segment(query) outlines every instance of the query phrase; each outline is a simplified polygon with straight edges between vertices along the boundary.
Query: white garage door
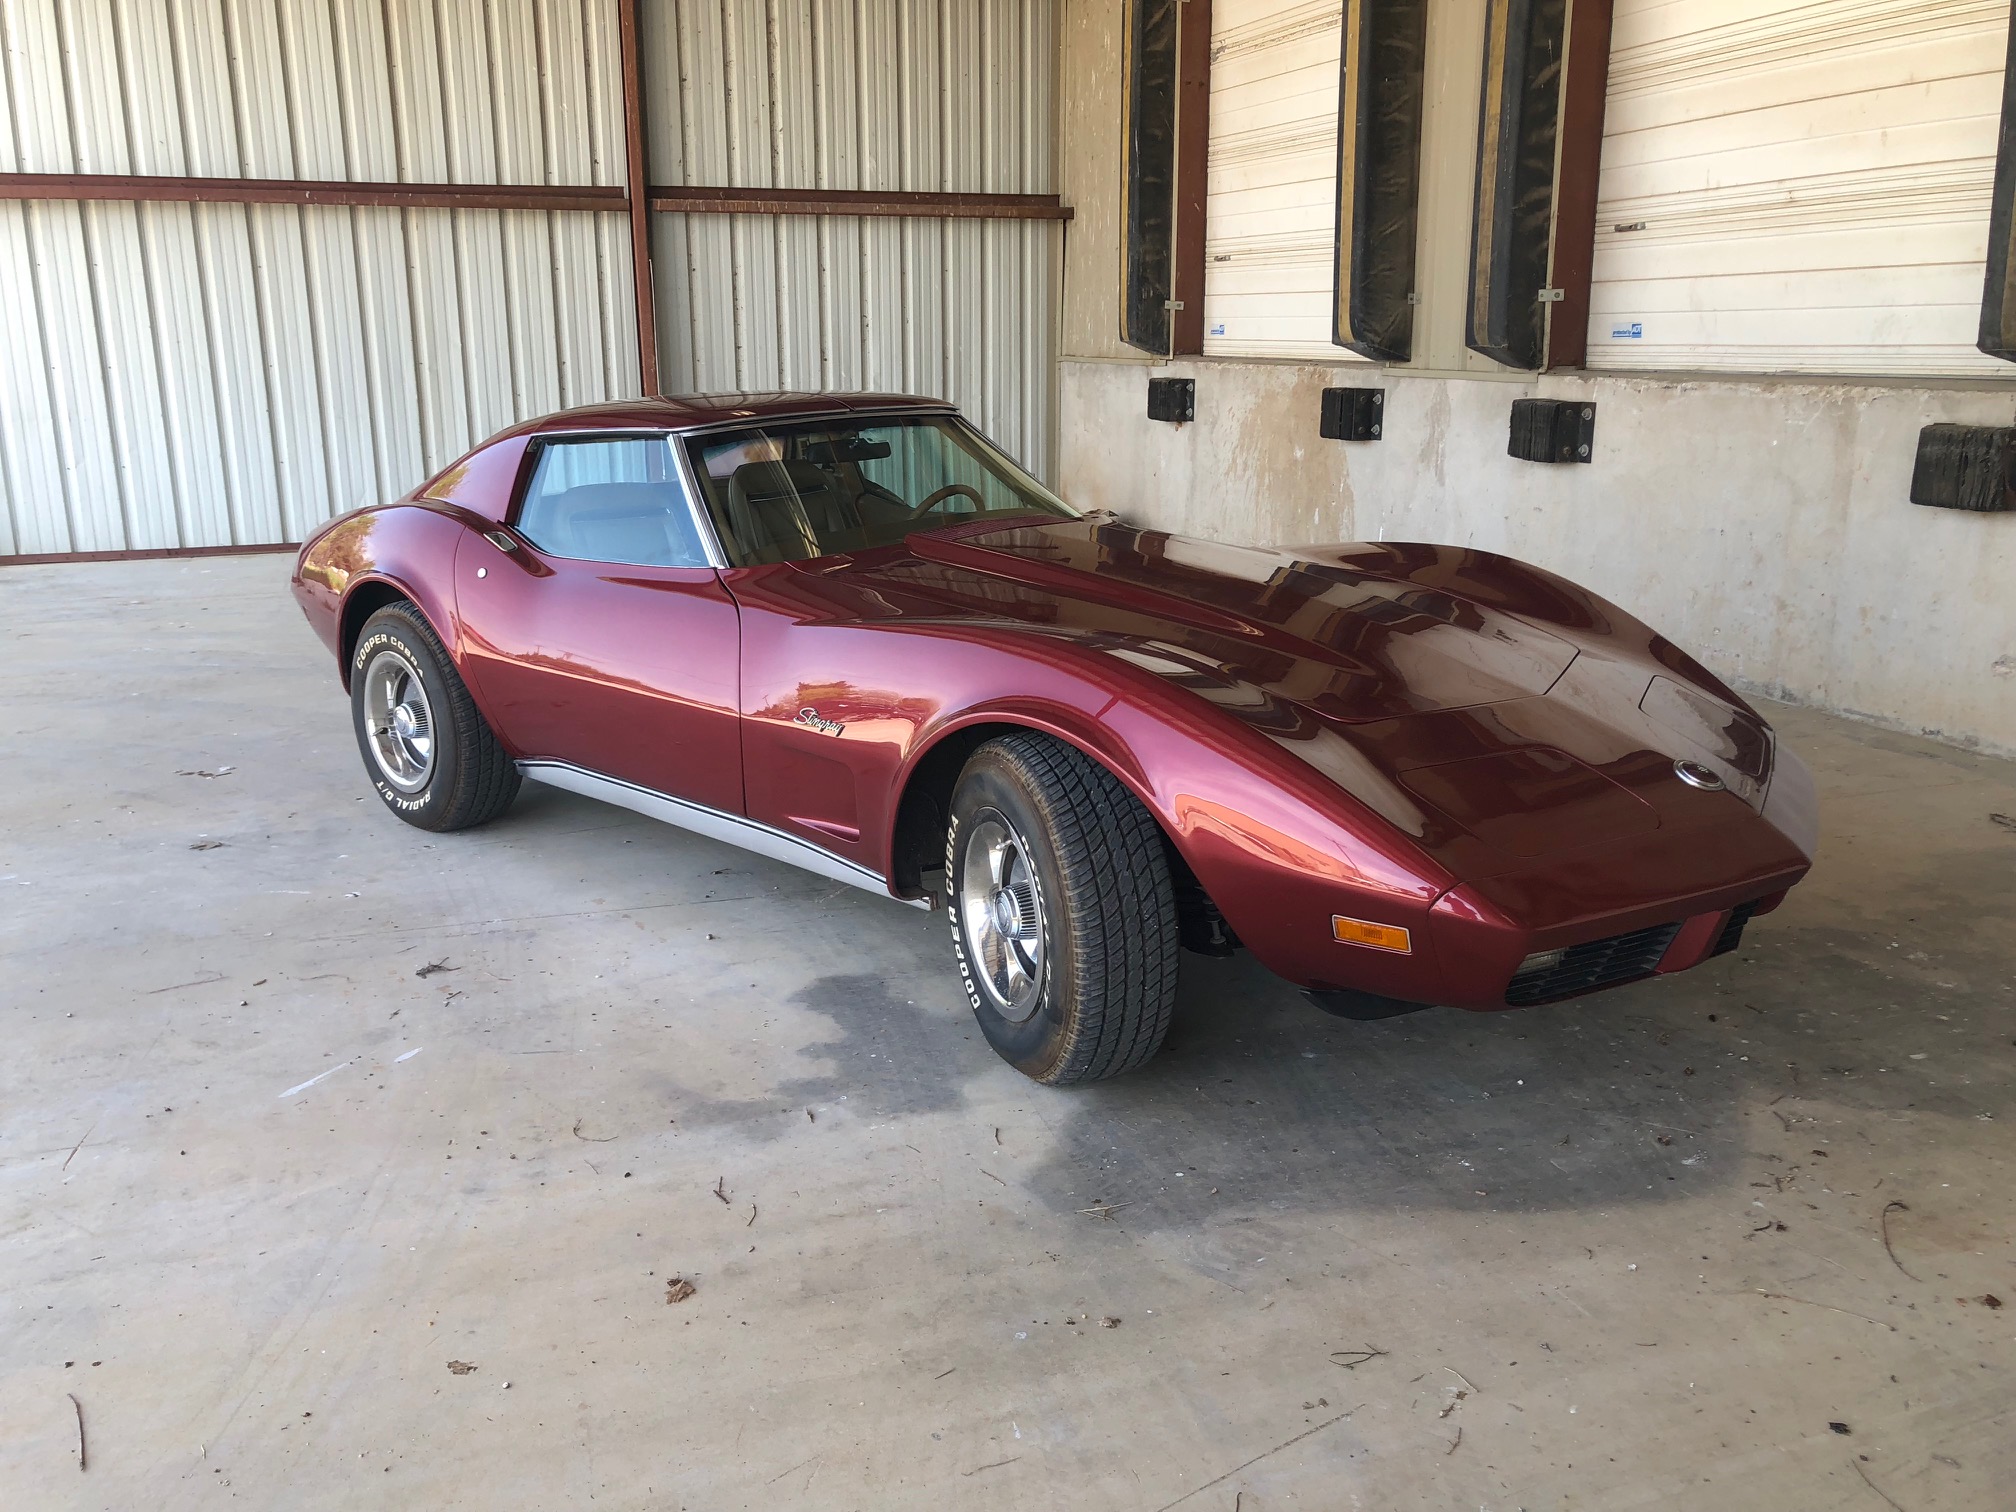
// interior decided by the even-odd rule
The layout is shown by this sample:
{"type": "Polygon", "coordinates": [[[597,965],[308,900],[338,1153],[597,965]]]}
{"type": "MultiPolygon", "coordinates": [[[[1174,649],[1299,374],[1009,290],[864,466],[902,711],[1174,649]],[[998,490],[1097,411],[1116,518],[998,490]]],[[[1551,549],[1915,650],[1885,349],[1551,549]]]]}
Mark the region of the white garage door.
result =
{"type": "Polygon", "coordinates": [[[1617,0],[1603,152],[1588,357],[1590,368],[1919,375],[2011,374],[2009,366],[1976,351],[2009,9],[2004,0],[1617,0]]]}
{"type": "Polygon", "coordinates": [[[1205,352],[1212,355],[1362,360],[1332,343],[1339,73],[1343,0],[1214,0],[1206,223],[1205,352]]]}

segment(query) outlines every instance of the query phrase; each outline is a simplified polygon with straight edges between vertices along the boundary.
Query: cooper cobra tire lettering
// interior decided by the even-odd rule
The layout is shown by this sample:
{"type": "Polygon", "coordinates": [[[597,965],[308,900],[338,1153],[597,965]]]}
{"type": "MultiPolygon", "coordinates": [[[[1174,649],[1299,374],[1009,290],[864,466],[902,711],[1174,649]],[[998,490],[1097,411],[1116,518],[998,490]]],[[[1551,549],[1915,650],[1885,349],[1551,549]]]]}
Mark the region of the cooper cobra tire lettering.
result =
{"type": "Polygon", "coordinates": [[[947,826],[946,881],[955,952],[971,1009],[996,1053],[1033,1079],[1052,1086],[1097,1080],[1133,1069],[1152,1057],[1166,1036],[1174,1004],[1178,948],[1174,895],[1161,831],[1152,816],[1110,772],[1072,746],[1033,731],[990,740],[971,756],[955,790],[947,826]],[[1026,1018],[1010,1022],[983,996],[961,932],[961,832],[969,814],[985,807],[1006,816],[1027,843],[1045,930],[1044,973],[1040,997],[1026,1018]]]}
{"type": "Polygon", "coordinates": [[[365,625],[351,660],[353,727],[369,780],[385,806],[405,822],[430,831],[456,830],[483,823],[503,812],[516,796],[521,780],[515,764],[501,746],[429,623],[411,602],[400,600],[377,611],[365,625]],[[365,701],[365,671],[380,651],[395,651],[416,673],[433,715],[432,761],[424,785],[414,792],[401,792],[383,778],[372,755],[365,701]]]}
{"type": "Polygon", "coordinates": [[[968,961],[957,917],[957,897],[953,881],[959,823],[956,814],[947,826],[946,869],[948,903],[947,914],[952,923],[952,933],[956,960],[971,1010],[977,1014],[982,1011],[984,1003],[968,961]]]}

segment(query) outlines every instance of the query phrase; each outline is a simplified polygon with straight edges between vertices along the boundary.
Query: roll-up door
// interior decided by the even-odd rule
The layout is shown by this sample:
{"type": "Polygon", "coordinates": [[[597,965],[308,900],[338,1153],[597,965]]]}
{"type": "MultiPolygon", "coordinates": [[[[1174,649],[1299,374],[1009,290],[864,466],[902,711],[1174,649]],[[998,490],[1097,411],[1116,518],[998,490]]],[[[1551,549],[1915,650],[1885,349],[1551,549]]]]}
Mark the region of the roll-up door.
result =
{"type": "Polygon", "coordinates": [[[1332,342],[1342,0],[1214,0],[1206,220],[1205,353],[1212,355],[1360,360],[1332,342]]]}
{"type": "Polygon", "coordinates": [[[1892,375],[2010,374],[2010,368],[1976,350],[2010,4],[1997,0],[1617,0],[1603,149],[1588,355],[1590,368],[1892,375]]]}

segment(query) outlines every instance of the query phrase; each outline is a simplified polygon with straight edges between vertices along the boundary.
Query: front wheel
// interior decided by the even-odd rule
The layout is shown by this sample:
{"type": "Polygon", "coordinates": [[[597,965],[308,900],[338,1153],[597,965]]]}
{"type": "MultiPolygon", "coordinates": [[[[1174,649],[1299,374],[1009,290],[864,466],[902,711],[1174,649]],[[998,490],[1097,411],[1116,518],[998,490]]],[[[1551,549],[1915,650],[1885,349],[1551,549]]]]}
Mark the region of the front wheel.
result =
{"type": "Polygon", "coordinates": [[[954,795],[946,849],[952,935],[969,1001],[986,1038],[1003,1058],[1040,1083],[1059,1085],[1105,1078],[1136,1068],[1157,1053],[1168,1031],[1176,985],[1178,930],[1173,893],[1161,832],[1152,817],[1111,773],[1061,741],[1033,733],[1005,736],[980,747],[969,760],[954,795]]]}
{"type": "Polygon", "coordinates": [[[427,620],[410,604],[400,601],[374,613],[361,630],[350,664],[354,727],[368,777],[386,806],[408,823],[431,831],[457,830],[485,822],[509,807],[521,785],[519,773],[491,730],[427,620]]]}

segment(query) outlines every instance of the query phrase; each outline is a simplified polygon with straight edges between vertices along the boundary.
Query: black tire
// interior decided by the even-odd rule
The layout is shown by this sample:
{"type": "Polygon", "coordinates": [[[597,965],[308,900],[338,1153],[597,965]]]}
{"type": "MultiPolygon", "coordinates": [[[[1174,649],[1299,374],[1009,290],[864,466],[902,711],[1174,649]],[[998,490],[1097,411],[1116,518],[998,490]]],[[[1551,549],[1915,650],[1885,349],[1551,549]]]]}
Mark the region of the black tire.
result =
{"type": "Polygon", "coordinates": [[[1163,838],[1155,820],[1113,775],[1071,746],[1031,732],[1006,736],[982,745],[969,760],[956,787],[947,834],[946,878],[953,938],[969,1002],[987,1039],[1004,1059],[1039,1083],[1061,1085],[1103,1079],[1134,1069],[1155,1055],[1168,1032],[1177,982],[1178,924],[1163,838]],[[992,859],[1005,855],[1008,881],[1000,885],[992,859]],[[1017,958],[1021,966],[1004,966],[1009,953],[1028,945],[1017,958]]]}
{"type": "Polygon", "coordinates": [[[520,786],[520,774],[484,718],[431,626],[412,604],[401,601],[375,612],[361,629],[350,663],[353,727],[368,777],[386,806],[405,822],[429,831],[453,831],[484,823],[508,809],[520,786]],[[401,756],[380,756],[375,730],[391,731],[391,721],[376,726],[369,706],[380,680],[416,677],[423,699],[406,699],[402,707],[426,711],[427,757],[423,764],[412,757],[415,746],[410,734],[394,745],[414,764],[402,783],[393,777],[401,756]]]}

